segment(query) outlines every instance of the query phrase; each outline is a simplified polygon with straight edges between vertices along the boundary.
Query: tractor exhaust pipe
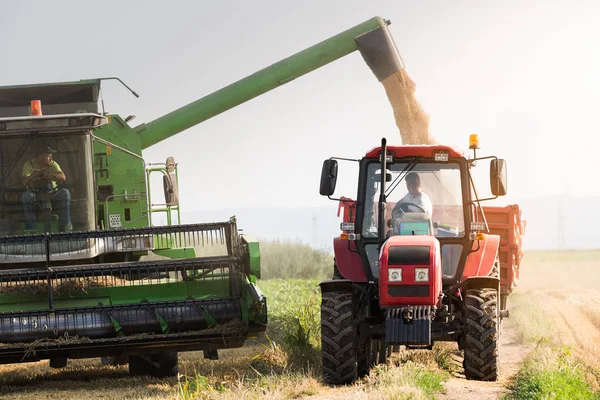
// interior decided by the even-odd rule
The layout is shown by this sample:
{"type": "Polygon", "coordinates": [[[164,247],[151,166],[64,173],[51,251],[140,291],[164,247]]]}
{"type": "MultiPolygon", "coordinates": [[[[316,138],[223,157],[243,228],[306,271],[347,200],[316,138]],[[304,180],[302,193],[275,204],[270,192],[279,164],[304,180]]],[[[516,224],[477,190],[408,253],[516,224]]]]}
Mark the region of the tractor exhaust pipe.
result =
{"type": "Polygon", "coordinates": [[[381,178],[380,189],[378,221],[378,230],[379,248],[381,248],[386,239],[386,235],[385,228],[386,230],[385,218],[386,204],[385,189],[387,173],[386,174],[387,168],[387,142],[385,138],[382,138],[381,145],[381,178]]]}

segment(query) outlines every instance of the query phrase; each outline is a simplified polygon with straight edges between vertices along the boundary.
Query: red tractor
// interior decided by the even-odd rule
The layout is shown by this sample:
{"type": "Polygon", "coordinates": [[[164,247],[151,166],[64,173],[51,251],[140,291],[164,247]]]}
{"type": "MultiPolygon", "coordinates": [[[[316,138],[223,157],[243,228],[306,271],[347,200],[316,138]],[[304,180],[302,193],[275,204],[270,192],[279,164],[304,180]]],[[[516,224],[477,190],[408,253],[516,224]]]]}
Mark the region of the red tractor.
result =
{"type": "MultiPolygon", "coordinates": [[[[342,197],[339,201],[344,213],[340,236],[334,239],[335,262],[332,280],[321,282],[322,299],[321,314],[323,376],[327,384],[346,384],[366,374],[375,363],[383,363],[393,350],[402,345],[409,349],[431,349],[435,341],[456,341],[464,353],[464,368],[467,379],[490,381],[498,379],[499,367],[498,351],[501,319],[508,316],[507,298],[518,282],[519,265],[522,257],[521,240],[524,230],[519,207],[515,205],[504,207],[482,207],[479,203],[507,194],[506,161],[493,157],[477,157],[478,139],[472,134],[470,141],[473,157],[467,158],[455,148],[439,145],[386,146],[386,140],[359,160],[357,200],[342,197]],[[489,163],[491,197],[479,199],[472,174],[477,163],[489,163]]],[[[348,160],[332,158],[324,161],[319,192],[332,199],[337,182],[338,160],[348,160]]]]}

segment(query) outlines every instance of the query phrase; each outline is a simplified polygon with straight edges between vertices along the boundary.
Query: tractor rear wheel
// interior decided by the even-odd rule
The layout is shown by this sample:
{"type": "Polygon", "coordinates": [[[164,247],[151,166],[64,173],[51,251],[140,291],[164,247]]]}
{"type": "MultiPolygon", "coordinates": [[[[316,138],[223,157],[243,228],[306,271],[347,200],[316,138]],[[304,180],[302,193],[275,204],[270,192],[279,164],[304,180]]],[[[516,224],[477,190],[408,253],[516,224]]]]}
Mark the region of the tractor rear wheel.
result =
{"type": "Polygon", "coordinates": [[[496,289],[470,289],[465,292],[464,347],[464,358],[463,365],[467,379],[483,381],[497,381],[499,369],[498,360],[499,330],[498,297],[498,293],[496,289]]]}
{"type": "Polygon", "coordinates": [[[161,378],[177,376],[178,372],[178,352],[169,352],[167,353],[159,353],[142,355],[130,356],[129,361],[129,369],[130,375],[137,376],[148,376],[161,378]]]}
{"type": "Polygon", "coordinates": [[[356,331],[354,326],[352,292],[336,292],[322,293],[321,314],[322,360],[323,368],[323,379],[326,384],[347,384],[355,380],[357,376],[357,360],[356,331]]]}

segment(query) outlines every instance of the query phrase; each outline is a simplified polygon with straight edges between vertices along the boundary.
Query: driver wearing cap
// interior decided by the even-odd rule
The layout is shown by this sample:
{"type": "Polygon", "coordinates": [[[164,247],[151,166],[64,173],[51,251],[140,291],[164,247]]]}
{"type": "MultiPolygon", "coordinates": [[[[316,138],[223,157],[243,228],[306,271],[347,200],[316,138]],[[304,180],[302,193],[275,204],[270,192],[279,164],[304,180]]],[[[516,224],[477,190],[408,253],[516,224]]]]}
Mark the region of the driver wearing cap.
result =
{"type": "MultiPolygon", "coordinates": [[[[417,205],[421,207],[431,216],[433,207],[429,196],[422,191],[420,179],[419,175],[415,172],[411,172],[405,177],[408,193],[397,203],[411,203],[417,205]]],[[[407,205],[408,209],[413,212],[423,212],[416,207],[412,207],[409,205],[407,205]]]]}
{"type": "Polygon", "coordinates": [[[52,155],[57,151],[48,146],[41,146],[35,150],[35,158],[26,161],[22,170],[22,179],[23,183],[26,187],[26,191],[22,195],[21,201],[23,205],[26,222],[26,229],[30,230],[34,230],[36,217],[35,206],[37,199],[37,194],[43,191],[49,194],[52,204],[58,212],[59,216],[59,226],[61,231],[70,231],[72,228],[70,221],[70,193],[66,188],[57,189],[57,183],[66,181],[66,177],[59,164],[53,160],[52,155]]]}

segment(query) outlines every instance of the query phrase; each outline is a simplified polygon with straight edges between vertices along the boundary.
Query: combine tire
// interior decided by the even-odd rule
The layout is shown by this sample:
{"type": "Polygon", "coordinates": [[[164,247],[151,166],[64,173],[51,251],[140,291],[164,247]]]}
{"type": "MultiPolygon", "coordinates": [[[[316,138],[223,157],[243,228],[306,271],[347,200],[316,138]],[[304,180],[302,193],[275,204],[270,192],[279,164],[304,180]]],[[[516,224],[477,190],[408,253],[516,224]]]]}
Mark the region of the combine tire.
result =
{"type": "Polygon", "coordinates": [[[148,376],[160,378],[177,376],[178,372],[178,354],[175,352],[170,352],[168,353],[160,353],[143,355],[131,356],[129,360],[129,371],[131,376],[148,376]]]}
{"type": "Polygon", "coordinates": [[[129,356],[107,356],[105,357],[101,357],[101,365],[112,365],[110,366],[124,365],[128,364],[129,360],[129,356]]]}
{"type": "Polygon", "coordinates": [[[464,359],[463,364],[466,378],[471,380],[488,381],[496,381],[498,377],[498,355],[499,333],[498,296],[497,289],[471,289],[466,291],[465,300],[465,316],[464,359]]]}
{"type": "Polygon", "coordinates": [[[323,379],[325,383],[337,385],[350,383],[357,378],[357,358],[356,333],[354,327],[353,315],[352,294],[347,292],[330,292],[322,294],[321,316],[322,359],[323,369],[323,379]]]}

